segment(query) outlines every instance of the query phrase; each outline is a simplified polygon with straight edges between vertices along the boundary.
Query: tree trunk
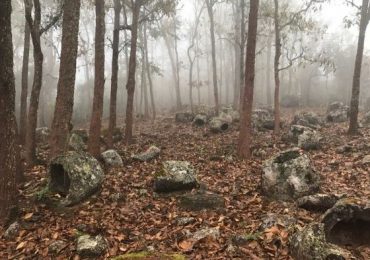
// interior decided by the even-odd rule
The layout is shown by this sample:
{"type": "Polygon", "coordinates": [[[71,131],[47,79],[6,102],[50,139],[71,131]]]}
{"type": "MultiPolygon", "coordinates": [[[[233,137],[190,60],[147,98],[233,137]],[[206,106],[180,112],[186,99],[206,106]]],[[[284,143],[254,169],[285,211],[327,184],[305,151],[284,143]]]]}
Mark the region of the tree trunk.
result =
{"type": "Polygon", "coordinates": [[[189,47],[187,51],[190,66],[189,71],[189,99],[190,103],[191,111],[194,112],[193,97],[193,70],[194,60],[191,56],[190,50],[194,47],[194,43],[192,43],[189,47]]]}
{"type": "MultiPolygon", "coordinates": [[[[141,80],[142,100],[144,103],[144,114],[143,112],[144,119],[148,119],[149,117],[149,109],[147,85],[146,69],[145,54],[145,49],[143,48],[141,48],[142,60],[142,65],[141,80]]],[[[144,32],[142,32],[140,41],[143,41],[144,36],[144,32]]]]}
{"type": "Polygon", "coordinates": [[[358,42],[357,52],[356,56],[354,72],[352,86],[352,94],[350,108],[350,121],[348,133],[354,135],[358,133],[358,120],[359,106],[360,86],[361,74],[364,46],[366,30],[369,20],[369,0],[363,0],[361,10],[361,17],[359,33],[358,42]]]}
{"type": "MultiPolygon", "coordinates": [[[[25,143],[26,134],[27,118],[27,107],[28,85],[29,64],[30,42],[30,28],[26,20],[25,22],[25,26],[24,47],[23,53],[22,76],[22,82],[21,95],[20,118],[20,142],[23,146],[25,143]]],[[[28,12],[31,12],[32,9],[32,2],[30,0],[30,5],[26,5],[25,8],[31,8],[28,12]]]]}
{"type": "MultiPolygon", "coordinates": [[[[246,32],[246,24],[245,13],[245,9],[246,3],[245,5],[245,0],[240,0],[241,23],[240,32],[241,37],[240,38],[241,43],[240,44],[240,58],[239,56],[240,62],[239,61],[240,69],[240,95],[239,93],[240,99],[240,103],[244,102],[243,101],[244,93],[245,80],[244,63],[245,50],[246,32]]],[[[238,106],[241,107],[241,106],[242,105],[238,106]]]]}
{"type": "Polygon", "coordinates": [[[57,95],[54,113],[54,118],[52,123],[50,143],[50,158],[52,158],[60,153],[65,152],[68,148],[68,139],[71,128],[71,121],[73,112],[75,80],[76,76],[76,64],[78,45],[79,19],[80,15],[80,0],[66,0],[64,4],[62,31],[62,40],[61,55],[59,75],[59,79],[57,89],[57,95]]]}
{"type": "Polygon", "coordinates": [[[215,3],[214,0],[206,0],[207,8],[209,16],[210,24],[211,45],[212,47],[212,61],[213,81],[214,92],[215,110],[217,116],[219,113],[219,98],[218,92],[217,71],[216,50],[215,36],[215,32],[214,25],[215,27],[214,20],[214,16],[213,7],[215,3]]]}
{"type": "MultiPolygon", "coordinates": [[[[41,32],[40,34],[41,12],[41,8],[39,0],[34,0],[34,21],[32,21],[31,13],[29,8],[26,9],[26,18],[31,31],[31,36],[33,45],[34,67],[34,75],[32,88],[29,107],[28,116],[27,128],[26,135],[26,158],[27,164],[30,168],[33,165],[36,159],[36,138],[35,138],[37,123],[37,114],[39,105],[39,101],[42,84],[43,68],[43,55],[40,42],[41,32]]],[[[28,4],[25,2],[26,6],[28,4]]]]}
{"type": "Polygon", "coordinates": [[[126,117],[125,140],[127,144],[133,143],[133,115],[134,99],[135,87],[136,65],[137,38],[138,36],[138,27],[139,17],[141,5],[141,0],[136,0],[133,7],[133,14],[131,30],[131,46],[129,62],[129,70],[128,79],[126,87],[127,91],[127,100],[126,117]]]}
{"type": "Polygon", "coordinates": [[[271,61],[272,43],[272,39],[270,35],[268,36],[267,45],[267,51],[266,70],[266,95],[267,105],[270,107],[272,107],[272,102],[271,85],[270,87],[271,81],[271,61]]]}
{"type": "Polygon", "coordinates": [[[0,117],[2,124],[0,128],[0,137],[1,141],[0,152],[0,225],[6,224],[11,216],[13,210],[16,204],[16,178],[17,164],[16,160],[17,156],[17,131],[15,115],[15,85],[13,67],[13,50],[11,26],[11,10],[12,12],[11,0],[0,1],[0,33],[1,37],[0,44],[0,101],[0,117]]]}
{"type": "Polygon", "coordinates": [[[104,74],[105,68],[104,64],[105,60],[104,46],[105,28],[105,17],[104,0],[96,0],[95,4],[96,8],[96,17],[95,40],[95,70],[94,91],[93,106],[90,126],[88,146],[88,151],[95,157],[100,156],[100,138],[102,122],[103,107],[104,97],[104,85],[105,81],[104,74]]]}
{"type": "Polygon", "coordinates": [[[280,88],[279,67],[279,63],[281,55],[281,42],[280,35],[279,14],[279,5],[278,0],[274,0],[275,9],[274,13],[275,35],[275,49],[274,70],[275,87],[274,100],[274,133],[277,137],[280,133],[280,88]]]}
{"type": "Polygon", "coordinates": [[[241,105],[242,109],[241,118],[241,125],[239,137],[239,143],[238,152],[240,156],[246,159],[249,159],[251,154],[250,148],[252,139],[252,119],[253,97],[254,91],[255,69],[256,44],[257,38],[258,12],[259,4],[259,0],[251,0],[250,7],[248,30],[247,48],[247,52],[245,66],[245,84],[243,101],[241,105]]]}
{"type": "Polygon", "coordinates": [[[154,97],[153,88],[153,84],[152,80],[151,69],[149,59],[148,47],[147,32],[147,26],[145,22],[144,24],[144,43],[145,57],[144,57],[146,65],[146,70],[149,83],[149,87],[151,103],[152,111],[152,120],[154,121],[156,117],[156,109],[154,97]]]}
{"type": "Polygon", "coordinates": [[[112,67],[111,86],[110,105],[110,109],[108,139],[108,145],[111,149],[113,146],[113,132],[116,127],[117,113],[116,115],[117,107],[117,100],[118,78],[118,73],[119,67],[118,62],[119,56],[118,58],[119,52],[119,38],[120,30],[119,32],[120,20],[120,15],[122,6],[120,0],[114,0],[114,23],[113,42],[112,47],[113,51],[112,56],[112,67]]]}
{"type": "Polygon", "coordinates": [[[178,50],[177,37],[176,19],[176,15],[175,14],[173,18],[174,20],[174,41],[175,47],[174,45],[176,64],[176,80],[177,78],[176,85],[176,90],[177,106],[177,110],[181,110],[182,106],[181,96],[180,81],[180,66],[178,50]]]}

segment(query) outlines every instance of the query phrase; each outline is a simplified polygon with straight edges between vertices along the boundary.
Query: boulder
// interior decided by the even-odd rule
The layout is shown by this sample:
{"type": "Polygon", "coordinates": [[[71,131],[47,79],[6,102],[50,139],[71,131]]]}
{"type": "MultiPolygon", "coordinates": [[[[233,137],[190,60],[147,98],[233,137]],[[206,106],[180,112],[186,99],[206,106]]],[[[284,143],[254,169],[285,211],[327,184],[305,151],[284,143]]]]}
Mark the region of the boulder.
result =
{"type": "Polygon", "coordinates": [[[104,178],[104,173],[98,161],[92,155],[82,152],[71,151],[53,158],[50,163],[48,171],[49,179],[49,183],[48,185],[49,191],[60,194],[62,198],[60,202],[62,205],[69,206],[78,203],[96,191],[101,185],[104,178]]]}
{"type": "Polygon", "coordinates": [[[214,239],[218,239],[220,236],[220,231],[219,227],[217,227],[211,228],[207,227],[202,229],[201,229],[195,232],[191,237],[196,241],[202,240],[203,239],[207,237],[214,239]]]}
{"type": "Polygon", "coordinates": [[[370,126],[370,111],[366,113],[363,117],[361,121],[362,124],[367,127],[368,126],[370,126]]]}
{"type": "Polygon", "coordinates": [[[17,237],[20,230],[20,226],[18,222],[14,222],[6,229],[3,235],[3,238],[7,240],[11,240],[17,237]]]}
{"type": "Polygon", "coordinates": [[[190,123],[192,122],[194,118],[194,114],[190,112],[178,112],[180,113],[176,113],[175,117],[175,121],[179,123],[190,123]]]}
{"type": "Polygon", "coordinates": [[[362,164],[367,165],[369,165],[370,163],[370,155],[368,155],[364,156],[364,158],[362,160],[362,164]]]}
{"type": "Polygon", "coordinates": [[[224,208],[225,206],[225,202],[223,197],[219,195],[211,193],[198,193],[194,194],[186,194],[180,197],[179,202],[180,207],[181,207],[188,210],[197,211],[205,209],[215,209],[224,208]]]}
{"type": "Polygon", "coordinates": [[[146,162],[151,160],[157,158],[161,152],[161,149],[155,146],[151,146],[144,152],[140,154],[136,155],[135,154],[132,158],[135,160],[137,160],[142,162],[146,162]]]}
{"type": "Polygon", "coordinates": [[[49,142],[49,138],[51,133],[50,129],[47,127],[41,127],[36,129],[36,142],[40,144],[47,144],[49,142]]]}
{"type": "Polygon", "coordinates": [[[80,135],[76,133],[72,133],[69,139],[69,143],[68,143],[70,151],[82,151],[86,150],[86,145],[84,140],[80,135]]]}
{"type": "Polygon", "coordinates": [[[177,218],[176,220],[176,224],[179,225],[184,226],[188,225],[193,224],[197,221],[196,220],[194,217],[180,217],[182,218],[177,218]]]}
{"type": "Polygon", "coordinates": [[[350,107],[346,106],[341,102],[334,102],[330,104],[328,108],[326,118],[328,122],[338,123],[342,122],[346,122],[348,118],[349,108],[350,107]]]}
{"type": "Polygon", "coordinates": [[[162,171],[155,175],[154,184],[154,192],[168,192],[186,190],[190,190],[197,186],[197,181],[194,169],[189,162],[185,161],[167,161],[163,163],[162,171]]]}
{"type": "Polygon", "coordinates": [[[351,259],[351,253],[333,244],[327,242],[325,238],[324,225],[320,223],[314,223],[310,224],[302,230],[297,232],[291,237],[289,245],[290,245],[290,252],[294,259],[305,260],[319,259],[326,260],[342,260],[351,259]]]}
{"type": "Polygon", "coordinates": [[[366,202],[358,201],[354,199],[345,198],[345,199],[340,200],[322,216],[322,222],[324,226],[324,230],[327,241],[339,245],[351,245],[355,246],[370,245],[370,207],[366,206],[366,202]]]}
{"type": "Polygon", "coordinates": [[[282,226],[288,228],[292,227],[297,224],[298,220],[288,215],[277,214],[273,213],[269,213],[264,216],[263,216],[261,225],[260,225],[258,230],[262,232],[266,231],[265,230],[277,225],[282,226]]]}
{"type": "Polygon", "coordinates": [[[315,193],[319,190],[319,176],[315,171],[308,156],[300,153],[299,149],[295,148],[281,152],[272,158],[264,162],[263,166],[262,183],[262,192],[268,197],[273,199],[287,201],[315,193]]]}
{"type": "Polygon", "coordinates": [[[224,132],[228,130],[230,126],[230,123],[226,121],[222,118],[218,117],[215,117],[211,119],[209,123],[209,128],[211,132],[215,133],[219,133],[224,132]]]}
{"type": "Polygon", "coordinates": [[[75,129],[71,131],[72,134],[76,134],[80,136],[83,140],[84,143],[87,143],[88,139],[88,131],[85,129],[75,129]]]}
{"type": "Polygon", "coordinates": [[[118,153],[117,151],[110,149],[112,150],[108,150],[102,153],[101,155],[105,165],[109,167],[121,167],[123,166],[123,162],[121,157],[118,153]]]}
{"type": "Polygon", "coordinates": [[[299,125],[292,125],[288,134],[288,138],[287,139],[294,143],[299,147],[305,150],[309,150],[320,149],[321,147],[322,139],[323,139],[321,135],[315,130],[311,128],[299,125]]]}
{"type": "Polygon", "coordinates": [[[299,96],[293,95],[287,95],[283,97],[282,98],[280,103],[282,107],[288,108],[292,108],[299,107],[300,103],[300,99],[299,96]]]}
{"type": "Polygon", "coordinates": [[[57,240],[53,242],[48,246],[48,254],[51,255],[55,256],[59,254],[61,251],[67,247],[67,243],[65,241],[61,240],[57,240]]]}
{"type": "Polygon", "coordinates": [[[207,121],[207,115],[203,114],[197,114],[194,119],[193,122],[194,125],[199,127],[202,126],[206,125],[207,121]]]}
{"type": "Polygon", "coordinates": [[[299,125],[307,127],[314,129],[318,129],[319,128],[323,125],[323,121],[322,120],[316,113],[310,112],[302,112],[295,115],[291,123],[291,125],[299,125]]]}
{"type": "Polygon", "coordinates": [[[83,257],[95,257],[102,256],[105,252],[107,248],[107,243],[105,239],[100,235],[94,237],[89,235],[83,235],[77,238],[77,254],[83,257]]]}
{"type": "Polygon", "coordinates": [[[342,197],[334,194],[313,194],[315,195],[310,195],[299,198],[296,203],[298,207],[311,211],[318,212],[324,212],[329,209],[333,207],[338,200],[342,197]]]}
{"type": "MultiPolygon", "coordinates": [[[[255,128],[259,131],[269,130],[273,130],[274,128],[274,116],[272,111],[267,109],[254,109],[252,115],[252,123],[254,127],[255,128]]],[[[282,127],[282,122],[281,125],[282,127]]]]}

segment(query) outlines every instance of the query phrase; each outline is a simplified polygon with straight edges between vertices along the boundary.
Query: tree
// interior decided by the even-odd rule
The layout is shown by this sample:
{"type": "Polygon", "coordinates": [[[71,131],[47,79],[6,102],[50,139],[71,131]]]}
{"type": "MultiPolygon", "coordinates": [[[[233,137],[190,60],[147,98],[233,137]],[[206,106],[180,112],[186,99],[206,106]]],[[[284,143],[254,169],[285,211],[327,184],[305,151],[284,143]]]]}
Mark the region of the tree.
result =
{"type": "Polygon", "coordinates": [[[361,74],[364,46],[365,38],[367,26],[369,22],[370,17],[369,10],[370,12],[369,0],[363,0],[361,8],[361,16],[360,21],[358,42],[357,51],[354,70],[352,85],[352,94],[350,108],[350,122],[348,132],[349,134],[354,135],[358,133],[358,117],[359,107],[360,85],[361,74]]]}
{"type": "Polygon", "coordinates": [[[241,104],[241,124],[239,138],[239,143],[238,152],[240,156],[246,159],[249,159],[251,154],[250,150],[252,131],[252,115],[253,99],[254,91],[255,69],[256,46],[257,38],[258,16],[259,0],[251,0],[250,7],[249,20],[248,27],[247,50],[246,60],[245,65],[245,82],[243,101],[241,104]]]}
{"type": "Polygon", "coordinates": [[[120,15],[122,7],[120,0],[114,0],[114,25],[113,40],[112,47],[113,51],[112,56],[112,69],[111,84],[110,107],[109,125],[108,132],[108,145],[113,148],[113,132],[116,127],[116,121],[117,117],[116,113],[117,109],[117,100],[118,78],[118,71],[119,67],[118,63],[119,47],[119,38],[120,30],[119,32],[120,20],[120,15]]]}
{"type": "Polygon", "coordinates": [[[212,45],[212,63],[213,79],[214,95],[215,107],[215,111],[218,116],[219,113],[219,99],[218,90],[217,67],[216,54],[215,33],[214,12],[213,8],[216,2],[215,0],[206,0],[207,9],[209,17],[210,23],[211,47],[212,45]]]}
{"type": "Polygon", "coordinates": [[[88,150],[92,155],[96,157],[100,156],[100,142],[101,126],[103,110],[104,89],[105,77],[104,79],[105,61],[104,43],[105,31],[105,19],[104,0],[96,0],[95,4],[96,16],[95,41],[95,70],[94,91],[93,106],[90,126],[88,146],[88,150]]]}
{"type": "Polygon", "coordinates": [[[71,121],[73,112],[74,92],[76,73],[76,63],[78,47],[79,18],[80,16],[80,0],[65,0],[63,8],[62,40],[61,55],[58,86],[57,87],[57,95],[54,113],[54,118],[52,123],[50,143],[50,158],[51,158],[68,149],[68,142],[69,132],[71,129],[71,121]]]}
{"type": "Polygon", "coordinates": [[[11,26],[11,13],[12,9],[11,0],[2,0],[0,3],[0,66],[0,117],[2,124],[0,128],[0,137],[1,141],[0,152],[0,224],[4,225],[8,220],[16,203],[16,180],[17,162],[16,164],[17,152],[17,129],[15,115],[15,82],[13,68],[13,50],[11,26]]]}
{"type": "MultiPolygon", "coordinates": [[[[26,135],[27,117],[27,106],[28,84],[29,64],[30,42],[30,28],[26,20],[25,24],[24,43],[23,55],[22,74],[22,81],[21,96],[20,119],[20,143],[23,145],[25,142],[26,135]]],[[[32,3],[31,1],[29,5],[25,5],[25,8],[31,8],[31,10],[24,11],[26,12],[24,13],[31,12],[32,10],[32,3]]]]}
{"type": "Polygon", "coordinates": [[[32,18],[30,5],[32,0],[25,0],[26,9],[26,18],[28,25],[30,29],[33,46],[34,66],[34,75],[29,107],[27,124],[26,141],[26,159],[28,166],[32,166],[36,158],[36,140],[37,114],[39,106],[40,91],[42,87],[43,65],[43,54],[41,46],[41,35],[49,30],[53,26],[57,23],[59,19],[62,15],[62,7],[55,17],[51,17],[50,21],[45,27],[41,27],[41,6],[39,0],[33,0],[34,10],[34,18],[32,18]]]}

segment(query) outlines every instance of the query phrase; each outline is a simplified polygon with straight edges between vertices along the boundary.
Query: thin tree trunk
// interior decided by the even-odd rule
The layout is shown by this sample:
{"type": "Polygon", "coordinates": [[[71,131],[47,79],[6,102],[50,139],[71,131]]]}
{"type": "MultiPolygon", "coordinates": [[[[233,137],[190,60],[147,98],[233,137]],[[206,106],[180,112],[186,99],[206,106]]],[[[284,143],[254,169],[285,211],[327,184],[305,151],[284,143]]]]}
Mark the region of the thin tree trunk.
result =
{"type": "Polygon", "coordinates": [[[16,206],[16,192],[17,150],[17,129],[15,115],[15,85],[13,67],[13,50],[11,26],[11,10],[12,12],[11,0],[0,1],[0,33],[1,37],[0,44],[0,101],[0,116],[2,125],[0,128],[0,137],[1,141],[0,150],[0,225],[6,224],[11,217],[13,210],[16,206]]]}
{"type": "Polygon", "coordinates": [[[250,148],[252,140],[252,119],[253,97],[254,91],[255,69],[256,46],[257,38],[258,12],[259,4],[259,0],[251,0],[250,7],[248,30],[247,48],[247,52],[245,66],[245,84],[243,101],[241,104],[242,109],[241,118],[241,125],[239,137],[239,143],[238,152],[240,156],[246,159],[250,159],[251,153],[250,148]]]}
{"type": "MultiPolygon", "coordinates": [[[[23,146],[25,144],[27,120],[27,107],[28,85],[29,64],[30,42],[30,28],[26,20],[25,23],[24,46],[23,54],[22,75],[21,101],[20,112],[20,142],[23,146]]],[[[31,8],[28,12],[31,12],[32,9],[32,2],[30,0],[30,5],[26,5],[25,8],[31,8]]]]}
{"type": "Polygon", "coordinates": [[[104,0],[96,0],[95,4],[96,6],[96,18],[95,41],[95,69],[94,92],[93,106],[90,126],[88,146],[88,150],[92,155],[96,157],[100,156],[100,137],[101,131],[103,110],[104,94],[104,86],[105,80],[104,76],[105,64],[104,42],[105,32],[105,17],[104,0]]]}
{"type": "Polygon", "coordinates": [[[274,13],[275,33],[275,49],[274,70],[275,87],[274,100],[274,133],[276,137],[280,134],[280,88],[279,67],[279,63],[281,55],[281,42],[280,35],[279,14],[279,5],[278,0],[274,0],[275,9],[274,13]]]}
{"type": "Polygon", "coordinates": [[[176,90],[177,104],[177,108],[179,111],[182,107],[181,95],[180,82],[180,66],[178,50],[177,37],[176,19],[176,15],[173,17],[174,21],[174,41],[175,47],[174,45],[176,64],[176,80],[177,78],[176,85],[176,90]]]}
{"type": "MultiPolygon", "coordinates": [[[[240,62],[239,61],[240,69],[240,95],[239,93],[240,99],[240,103],[241,103],[244,96],[245,77],[244,66],[245,51],[246,31],[246,26],[245,9],[246,3],[245,5],[245,0],[240,0],[241,23],[240,32],[241,37],[240,38],[241,43],[240,46],[240,58],[239,56],[240,62]]],[[[241,104],[239,107],[241,108],[241,104]]]]}
{"type": "Polygon", "coordinates": [[[238,1],[234,1],[233,4],[234,13],[235,21],[235,42],[234,46],[235,64],[234,87],[234,94],[233,105],[234,109],[238,109],[239,108],[240,92],[241,82],[240,84],[241,76],[241,70],[240,72],[241,66],[240,67],[241,58],[240,60],[241,52],[241,38],[240,40],[241,34],[240,35],[241,28],[241,11],[238,5],[238,1]]]}
{"type": "Polygon", "coordinates": [[[267,51],[266,70],[266,95],[267,105],[270,107],[272,107],[272,102],[271,85],[270,87],[271,81],[271,61],[272,43],[272,38],[269,34],[267,42],[267,51]]]}
{"type": "Polygon", "coordinates": [[[217,116],[219,113],[219,96],[218,92],[217,71],[216,50],[215,36],[215,32],[214,25],[215,27],[214,20],[214,13],[213,8],[214,4],[214,0],[206,0],[207,8],[209,16],[210,24],[211,45],[212,47],[212,61],[213,81],[214,92],[215,112],[217,116]]]}
{"type": "Polygon", "coordinates": [[[363,56],[365,39],[366,30],[369,20],[369,0],[363,0],[361,10],[361,17],[359,33],[358,42],[357,52],[356,56],[354,72],[352,86],[352,94],[350,108],[350,122],[348,132],[349,134],[354,135],[358,133],[358,119],[359,107],[360,87],[361,73],[363,56]]]}
{"type": "MultiPolygon", "coordinates": [[[[142,46],[141,50],[142,58],[142,63],[141,82],[142,96],[142,100],[144,104],[144,119],[148,119],[149,117],[149,106],[148,97],[146,72],[145,52],[145,50],[142,46]]],[[[141,29],[142,33],[140,34],[141,38],[141,41],[144,41],[144,31],[143,33],[144,28],[141,29]]]]}
{"type": "Polygon", "coordinates": [[[112,47],[113,51],[112,56],[112,70],[111,83],[110,106],[109,126],[108,131],[108,145],[111,149],[113,146],[113,132],[116,127],[117,115],[117,101],[118,79],[118,74],[119,66],[118,62],[119,56],[118,58],[119,52],[119,38],[120,30],[119,32],[120,20],[120,15],[122,6],[120,0],[114,0],[114,23],[113,42],[112,47]]]}
{"type": "Polygon", "coordinates": [[[80,15],[80,7],[81,3],[80,0],[65,0],[63,13],[62,36],[61,59],[60,63],[59,78],[57,89],[57,95],[51,131],[50,144],[50,158],[52,158],[60,153],[67,151],[68,147],[68,139],[70,131],[72,130],[71,123],[73,113],[75,81],[76,75],[76,65],[78,46],[79,19],[80,15]]]}
{"type": "Polygon", "coordinates": [[[131,30],[131,46],[129,64],[129,69],[127,85],[126,87],[127,91],[127,102],[126,117],[125,140],[127,144],[133,143],[133,115],[134,101],[135,85],[136,79],[135,81],[136,71],[136,53],[137,49],[138,27],[139,17],[141,5],[142,4],[141,0],[136,0],[133,7],[133,14],[131,30]]]}

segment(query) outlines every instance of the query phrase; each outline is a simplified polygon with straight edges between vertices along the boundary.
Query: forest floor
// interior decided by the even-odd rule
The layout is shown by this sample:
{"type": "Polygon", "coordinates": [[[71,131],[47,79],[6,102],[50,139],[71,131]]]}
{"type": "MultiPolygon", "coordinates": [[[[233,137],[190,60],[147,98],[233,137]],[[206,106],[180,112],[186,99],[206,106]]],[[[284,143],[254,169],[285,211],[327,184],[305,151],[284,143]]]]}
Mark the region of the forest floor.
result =
{"type": "MultiPolygon", "coordinates": [[[[36,194],[46,185],[47,173],[45,166],[39,165],[26,172],[27,181],[20,189],[20,212],[22,228],[17,238],[13,241],[0,240],[0,259],[80,259],[76,252],[76,236],[81,225],[88,234],[100,234],[108,240],[109,247],[103,259],[131,252],[150,251],[182,254],[188,259],[290,259],[288,247],[289,234],[283,227],[259,233],[258,229],[267,213],[275,213],[297,218],[299,227],[318,220],[321,215],[297,208],[294,203],[269,201],[261,195],[260,184],[262,169],[262,162],[276,153],[291,146],[279,140],[275,142],[271,131],[254,133],[254,150],[263,149],[264,153],[255,154],[251,161],[245,162],[237,159],[235,150],[239,133],[236,126],[222,134],[210,134],[206,128],[197,128],[189,124],[178,124],[173,121],[162,117],[154,123],[141,121],[136,124],[136,143],[130,146],[117,144],[117,150],[124,158],[124,167],[106,171],[106,178],[100,191],[84,202],[76,206],[60,211],[53,209],[35,200],[36,194]],[[196,212],[183,210],[178,206],[176,196],[162,196],[153,192],[153,175],[161,169],[162,162],[167,160],[185,160],[191,162],[197,172],[198,179],[206,189],[223,196],[225,200],[225,208],[213,211],[209,210],[196,212]],[[155,160],[145,163],[130,160],[131,155],[144,151],[151,145],[156,145],[162,149],[161,155],[155,160]],[[186,240],[186,234],[206,227],[219,229],[220,235],[215,239],[207,238],[191,243],[186,240]],[[66,242],[58,257],[51,257],[48,253],[48,247],[54,240],[62,240],[66,242]],[[229,246],[232,238],[238,235],[248,237],[248,242],[233,249],[229,246]],[[179,225],[176,221],[179,217],[193,217],[196,221],[184,226],[179,225]],[[123,199],[118,201],[111,199],[119,194],[123,199]]],[[[370,129],[362,129],[362,136],[350,137],[346,135],[347,124],[331,124],[321,130],[326,142],[320,150],[308,152],[317,171],[322,177],[322,193],[344,194],[370,200],[370,179],[369,170],[361,161],[364,156],[370,154],[370,129]],[[337,148],[350,143],[356,148],[350,153],[338,153],[337,148]]],[[[370,248],[363,246],[359,248],[350,248],[358,259],[370,259],[370,248]]],[[[164,259],[159,256],[146,259],[164,259]]]]}

